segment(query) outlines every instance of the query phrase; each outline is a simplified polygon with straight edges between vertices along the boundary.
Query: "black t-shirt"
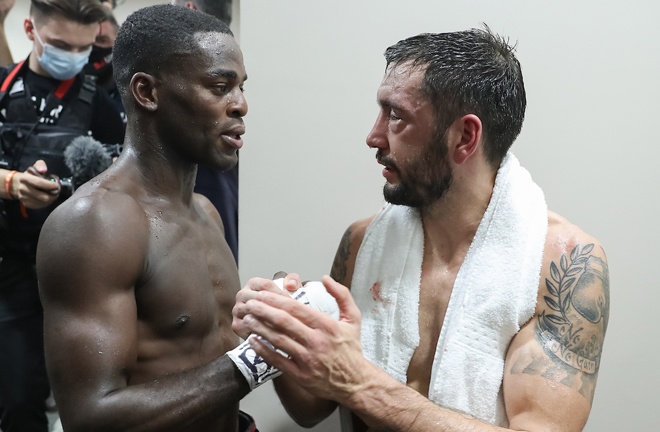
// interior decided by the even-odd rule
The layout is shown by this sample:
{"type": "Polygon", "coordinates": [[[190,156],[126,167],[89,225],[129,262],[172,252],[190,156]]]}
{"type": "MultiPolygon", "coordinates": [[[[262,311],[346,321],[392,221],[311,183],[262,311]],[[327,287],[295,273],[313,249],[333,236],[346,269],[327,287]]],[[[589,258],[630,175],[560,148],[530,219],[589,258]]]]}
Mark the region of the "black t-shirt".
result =
{"type": "MultiPolygon", "coordinates": [[[[119,113],[108,95],[101,87],[97,86],[96,93],[91,105],[92,113],[90,129],[92,137],[102,143],[107,144],[124,143],[125,125],[119,113]]],[[[46,98],[57,89],[62,81],[37,74],[28,69],[24,77],[24,85],[28,88],[33,100],[36,112],[40,115],[46,124],[56,124],[65,104],[72,98],[68,93],[61,104],[48,113],[43,113],[46,98]]],[[[2,83],[15,66],[0,68],[0,83],[2,83]]],[[[0,109],[0,117],[5,112],[0,109]]]]}

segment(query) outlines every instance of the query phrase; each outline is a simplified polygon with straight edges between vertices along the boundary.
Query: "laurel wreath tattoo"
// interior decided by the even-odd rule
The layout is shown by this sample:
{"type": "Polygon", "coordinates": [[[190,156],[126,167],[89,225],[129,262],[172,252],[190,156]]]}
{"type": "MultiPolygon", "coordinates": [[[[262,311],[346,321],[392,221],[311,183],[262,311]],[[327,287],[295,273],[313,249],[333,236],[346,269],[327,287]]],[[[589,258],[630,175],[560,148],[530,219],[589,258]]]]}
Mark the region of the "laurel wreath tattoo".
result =
{"type": "Polygon", "coordinates": [[[545,349],[571,368],[587,374],[594,374],[598,371],[602,349],[603,336],[608,317],[609,279],[607,265],[603,260],[590,254],[594,247],[593,243],[583,247],[576,245],[568,258],[563,253],[558,266],[553,261],[550,266],[550,278],[545,281],[549,295],[544,296],[544,300],[549,310],[543,311],[538,317],[538,335],[545,349]]]}

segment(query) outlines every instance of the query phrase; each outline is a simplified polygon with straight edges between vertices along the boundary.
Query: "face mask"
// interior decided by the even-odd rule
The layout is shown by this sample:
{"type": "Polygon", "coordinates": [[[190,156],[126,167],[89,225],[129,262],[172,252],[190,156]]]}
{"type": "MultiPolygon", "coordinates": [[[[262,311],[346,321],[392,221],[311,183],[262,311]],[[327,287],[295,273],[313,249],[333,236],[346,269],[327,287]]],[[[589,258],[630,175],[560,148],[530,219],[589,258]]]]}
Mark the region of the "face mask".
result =
{"type": "Polygon", "coordinates": [[[42,54],[38,59],[40,66],[52,77],[59,80],[66,80],[72,78],[80,72],[88,61],[89,56],[91,51],[91,47],[83,52],[76,53],[64,50],[48,44],[44,44],[36,30],[36,27],[33,23],[34,29],[34,33],[43,48],[42,54]]]}
{"type": "Polygon", "coordinates": [[[94,45],[90,54],[88,63],[83,68],[85,74],[96,76],[101,80],[112,79],[112,47],[106,48],[102,48],[94,45]]]}
{"type": "Polygon", "coordinates": [[[106,64],[111,62],[112,58],[112,47],[101,47],[94,45],[92,47],[91,53],[89,56],[89,63],[102,63],[106,64]]]}

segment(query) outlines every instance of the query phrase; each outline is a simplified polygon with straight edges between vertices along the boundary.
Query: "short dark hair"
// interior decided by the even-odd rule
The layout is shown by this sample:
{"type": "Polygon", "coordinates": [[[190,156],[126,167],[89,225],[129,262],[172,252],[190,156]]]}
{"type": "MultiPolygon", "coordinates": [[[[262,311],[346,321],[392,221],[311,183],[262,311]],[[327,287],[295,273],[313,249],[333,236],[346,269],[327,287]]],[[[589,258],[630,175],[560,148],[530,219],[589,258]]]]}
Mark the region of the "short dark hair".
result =
{"type": "Polygon", "coordinates": [[[130,81],[133,75],[138,72],[143,72],[155,75],[160,71],[167,70],[170,65],[170,60],[174,55],[195,53],[200,51],[200,47],[195,36],[201,33],[212,32],[233,35],[228,26],[212,16],[186,8],[165,4],[142,8],[133,13],[124,21],[119,30],[113,50],[113,74],[119,90],[125,105],[130,81]]]}
{"type": "Polygon", "coordinates": [[[49,17],[57,15],[82,24],[90,24],[102,22],[106,19],[106,13],[99,0],[31,0],[30,15],[34,17],[35,21],[40,22],[49,17]]]}
{"type": "Polygon", "coordinates": [[[425,67],[422,90],[435,108],[439,134],[458,118],[469,113],[477,115],[483,122],[485,156],[494,168],[499,165],[521,130],[526,108],[526,97],[520,65],[514,54],[515,46],[509,45],[508,41],[492,33],[486,25],[485,30],[475,29],[457,32],[434,34],[422,34],[400,41],[386,50],[385,55],[388,67],[410,62],[412,66],[425,67]]]}

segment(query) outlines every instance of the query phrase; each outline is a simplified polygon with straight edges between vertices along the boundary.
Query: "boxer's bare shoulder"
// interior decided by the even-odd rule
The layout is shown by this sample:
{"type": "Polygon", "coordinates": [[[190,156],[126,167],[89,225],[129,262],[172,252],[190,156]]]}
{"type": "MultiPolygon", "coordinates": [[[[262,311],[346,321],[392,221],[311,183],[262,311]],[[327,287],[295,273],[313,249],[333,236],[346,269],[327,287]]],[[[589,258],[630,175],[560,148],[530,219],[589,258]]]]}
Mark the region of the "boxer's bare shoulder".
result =
{"type": "MultiPolygon", "coordinates": [[[[515,385],[519,394],[538,386],[543,380],[553,382],[546,388],[555,388],[553,392],[545,392],[545,403],[577,421],[582,426],[590,409],[596,385],[605,335],[608,323],[610,295],[608,263],[603,247],[598,240],[564,218],[549,211],[547,236],[539,284],[539,290],[535,313],[530,322],[523,327],[510,346],[505,377],[505,392],[515,385]]],[[[520,398],[517,405],[514,399],[509,399],[508,413],[521,412],[531,398],[520,398]]]]}
{"type": "Polygon", "coordinates": [[[353,223],[347,228],[342,237],[335,256],[330,274],[335,280],[349,288],[352,279],[356,258],[364,236],[368,227],[375,217],[373,214],[372,216],[359,220],[353,223]]]}
{"type": "MultiPolygon", "coordinates": [[[[110,267],[123,262],[128,266],[124,268],[126,274],[130,273],[134,276],[142,270],[149,238],[147,229],[148,221],[142,208],[134,198],[124,193],[91,187],[82,190],[75,194],[56,209],[47,220],[41,234],[38,251],[39,261],[46,270],[55,267],[61,270],[70,268],[77,273],[85,273],[88,269],[80,264],[90,260],[100,259],[110,267]]],[[[46,280],[50,283],[53,279],[49,276],[46,280]]]]}
{"type": "Polygon", "coordinates": [[[204,214],[211,218],[212,221],[217,224],[224,235],[224,225],[222,221],[221,217],[217,209],[209,199],[203,195],[198,193],[194,193],[193,198],[198,206],[202,210],[204,214]]]}
{"type": "Polygon", "coordinates": [[[544,312],[552,303],[548,304],[547,298],[561,296],[565,305],[558,304],[560,312],[571,303],[592,319],[597,321],[602,320],[603,333],[607,327],[609,308],[609,279],[608,262],[604,248],[598,239],[588,234],[565,218],[553,212],[549,212],[548,219],[548,228],[541,275],[537,312],[544,312]],[[591,287],[599,291],[590,293],[597,296],[593,298],[595,310],[588,312],[576,304],[583,301],[585,280],[593,278],[597,283],[591,287]]]}
{"type": "Polygon", "coordinates": [[[609,319],[610,289],[608,261],[603,247],[598,240],[556,213],[549,212],[549,223],[537,304],[535,329],[536,337],[545,350],[553,367],[563,370],[565,374],[562,382],[580,393],[591,403],[594,393],[604,341],[609,319]]]}

